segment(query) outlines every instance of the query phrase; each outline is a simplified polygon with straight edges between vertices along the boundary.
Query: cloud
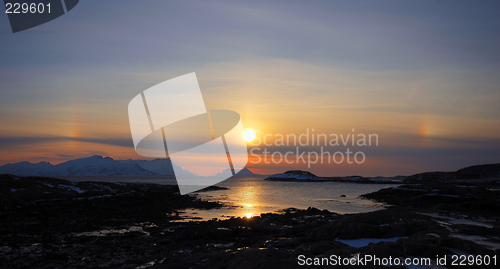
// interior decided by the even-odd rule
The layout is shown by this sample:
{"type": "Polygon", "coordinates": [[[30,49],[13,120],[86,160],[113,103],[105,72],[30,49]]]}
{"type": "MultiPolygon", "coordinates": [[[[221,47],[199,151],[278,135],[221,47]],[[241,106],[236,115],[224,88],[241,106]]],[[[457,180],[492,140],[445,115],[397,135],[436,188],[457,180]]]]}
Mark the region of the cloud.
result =
{"type": "Polygon", "coordinates": [[[14,149],[20,147],[27,147],[38,144],[42,144],[52,142],[69,142],[73,141],[99,144],[115,146],[122,147],[128,147],[133,148],[133,144],[131,138],[82,138],[64,137],[60,137],[55,136],[51,137],[0,137],[0,148],[4,149],[14,149]]]}
{"type": "MultiPolygon", "coordinates": [[[[38,152],[58,151],[51,143],[68,142],[85,142],[86,151],[110,150],[108,155],[119,154],[124,157],[132,146],[128,128],[127,104],[138,93],[162,81],[195,71],[208,109],[227,109],[239,112],[245,126],[269,133],[299,132],[311,127],[337,133],[355,128],[378,133],[391,144],[373,154],[390,164],[406,153],[409,162],[424,162],[449,163],[452,156],[462,156],[462,161],[494,159],[490,150],[498,149],[497,142],[483,143],[499,133],[500,96],[498,92],[500,48],[498,9],[499,3],[412,2],[390,1],[382,3],[365,3],[318,1],[313,5],[306,2],[270,2],[266,1],[234,2],[220,1],[202,2],[124,1],[117,5],[110,1],[83,2],[67,16],[20,34],[6,35],[10,30],[6,16],[0,16],[0,84],[0,134],[0,148],[15,152],[21,147],[29,157],[28,147],[39,146],[38,152]]],[[[77,156],[83,149],[65,144],[61,158],[77,156]]]]}

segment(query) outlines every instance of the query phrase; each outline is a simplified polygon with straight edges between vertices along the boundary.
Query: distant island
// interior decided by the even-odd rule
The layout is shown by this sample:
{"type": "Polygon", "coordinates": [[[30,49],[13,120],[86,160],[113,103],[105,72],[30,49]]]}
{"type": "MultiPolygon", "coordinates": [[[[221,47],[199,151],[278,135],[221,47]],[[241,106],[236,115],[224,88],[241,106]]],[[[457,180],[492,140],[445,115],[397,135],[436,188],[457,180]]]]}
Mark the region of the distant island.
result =
{"type": "Polygon", "coordinates": [[[296,170],[292,170],[284,173],[277,174],[269,176],[264,180],[275,181],[289,181],[312,182],[339,182],[362,183],[367,183],[390,184],[396,184],[401,183],[407,176],[383,177],[380,176],[376,177],[348,176],[344,177],[319,177],[312,173],[307,171],[296,170]]]}
{"type": "Polygon", "coordinates": [[[500,163],[498,164],[487,164],[470,166],[451,172],[429,172],[421,173],[409,176],[381,177],[382,176],[374,177],[353,176],[339,177],[319,177],[312,173],[307,171],[293,170],[282,173],[269,176],[264,180],[275,181],[289,181],[312,182],[342,182],[365,183],[399,184],[406,183],[411,183],[416,184],[452,181],[485,180],[495,181],[500,179],[500,163]]]}

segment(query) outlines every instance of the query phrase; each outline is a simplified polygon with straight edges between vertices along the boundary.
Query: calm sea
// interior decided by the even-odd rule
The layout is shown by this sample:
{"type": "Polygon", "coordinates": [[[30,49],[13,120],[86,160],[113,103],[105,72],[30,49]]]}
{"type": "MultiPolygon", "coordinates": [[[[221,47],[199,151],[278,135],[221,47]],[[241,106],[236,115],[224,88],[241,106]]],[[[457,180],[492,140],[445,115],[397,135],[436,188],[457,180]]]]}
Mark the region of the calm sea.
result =
{"type": "MultiPolygon", "coordinates": [[[[266,181],[262,178],[256,177],[242,177],[238,178],[231,178],[216,185],[229,188],[228,190],[221,190],[192,194],[205,200],[221,202],[228,206],[219,209],[205,210],[190,209],[185,211],[184,215],[205,220],[215,218],[223,219],[233,216],[249,217],[269,212],[277,212],[290,207],[305,209],[309,207],[314,207],[343,214],[350,213],[368,212],[381,209],[383,205],[358,197],[362,194],[373,192],[383,188],[393,187],[398,185],[378,184],[364,184],[329,182],[288,182],[266,181]]],[[[170,185],[176,184],[175,178],[171,177],[63,177],[73,181],[84,181],[129,182],[150,183],[170,185]]]]}

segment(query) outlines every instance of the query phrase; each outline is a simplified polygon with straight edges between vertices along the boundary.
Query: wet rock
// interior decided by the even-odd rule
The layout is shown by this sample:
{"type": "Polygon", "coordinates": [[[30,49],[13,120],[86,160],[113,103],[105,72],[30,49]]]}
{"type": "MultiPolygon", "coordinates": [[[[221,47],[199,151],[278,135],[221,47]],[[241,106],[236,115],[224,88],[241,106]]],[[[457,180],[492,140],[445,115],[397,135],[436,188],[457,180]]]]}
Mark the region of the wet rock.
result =
{"type": "Polygon", "coordinates": [[[287,252],[278,250],[279,249],[273,248],[267,248],[260,251],[268,257],[272,257],[278,259],[283,259],[287,257],[288,256],[287,252]]]}
{"type": "MultiPolygon", "coordinates": [[[[298,254],[313,257],[328,257],[334,255],[349,257],[354,253],[399,257],[415,256],[430,257],[452,253],[450,248],[481,255],[499,253],[476,243],[452,237],[453,231],[465,234],[495,237],[499,235],[498,220],[492,220],[493,228],[464,224],[444,224],[418,212],[435,200],[419,203],[420,199],[442,199],[424,194],[431,193],[450,193],[454,195],[466,195],[467,191],[452,187],[436,189],[424,186],[409,196],[406,190],[383,190],[377,194],[386,199],[417,206],[390,208],[368,213],[342,215],[314,208],[305,209],[289,208],[280,213],[268,213],[252,218],[233,218],[226,220],[176,223],[175,213],[189,207],[208,208],[220,206],[216,203],[203,202],[192,197],[179,195],[174,187],[148,184],[128,184],[124,186],[98,182],[88,182],[71,185],[87,192],[79,193],[67,188],[56,188],[56,184],[71,186],[65,181],[35,178],[17,180],[21,185],[8,178],[3,188],[23,188],[35,196],[37,187],[30,190],[30,184],[49,184],[58,190],[50,195],[55,198],[35,201],[29,196],[17,191],[0,196],[0,201],[9,209],[2,211],[5,215],[0,223],[0,265],[4,268],[64,268],[70,266],[77,268],[134,268],[153,264],[152,268],[300,268],[297,264],[298,254]],[[357,248],[341,243],[337,239],[388,238],[408,236],[394,242],[381,242],[357,248]],[[111,196],[93,198],[88,194],[92,191],[111,196]],[[29,204],[15,205],[12,199],[20,199],[29,204]]],[[[461,204],[455,202],[454,197],[447,197],[449,203],[437,204],[453,209],[461,204]]],[[[472,194],[484,195],[487,190],[478,190],[472,194]]]]}

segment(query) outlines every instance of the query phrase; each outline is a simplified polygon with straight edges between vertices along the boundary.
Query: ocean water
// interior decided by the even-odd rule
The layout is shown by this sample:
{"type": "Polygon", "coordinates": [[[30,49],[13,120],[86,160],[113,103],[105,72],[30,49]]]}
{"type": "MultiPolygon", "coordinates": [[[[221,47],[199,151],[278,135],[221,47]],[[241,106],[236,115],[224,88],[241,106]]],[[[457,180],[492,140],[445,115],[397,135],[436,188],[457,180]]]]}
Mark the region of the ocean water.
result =
{"type": "MultiPolygon", "coordinates": [[[[261,177],[239,177],[228,179],[216,185],[230,189],[190,194],[205,200],[222,202],[226,207],[208,210],[190,209],[186,210],[181,215],[190,219],[200,219],[205,220],[214,218],[223,219],[231,217],[250,217],[270,212],[278,212],[291,207],[302,209],[313,207],[323,210],[324,209],[342,214],[368,212],[384,208],[382,204],[373,202],[359,197],[360,195],[376,191],[380,189],[398,186],[391,184],[365,184],[330,182],[290,182],[266,181],[261,177]]],[[[61,177],[69,180],[78,181],[135,182],[171,185],[176,184],[175,177],[61,177]]]]}
{"type": "Polygon", "coordinates": [[[383,188],[393,187],[398,185],[341,183],[337,182],[293,182],[265,181],[264,178],[252,177],[244,177],[240,178],[231,178],[216,185],[229,188],[229,190],[220,190],[194,194],[205,200],[221,202],[231,207],[212,210],[187,210],[185,214],[198,216],[204,219],[217,218],[221,219],[233,216],[246,217],[257,216],[262,213],[275,212],[279,212],[284,209],[292,207],[302,209],[313,207],[323,210],[324,209],[342,214],[367,212],[382,209],[384,205],[359,197],[362,194],[378,191],[383,188]]]}

